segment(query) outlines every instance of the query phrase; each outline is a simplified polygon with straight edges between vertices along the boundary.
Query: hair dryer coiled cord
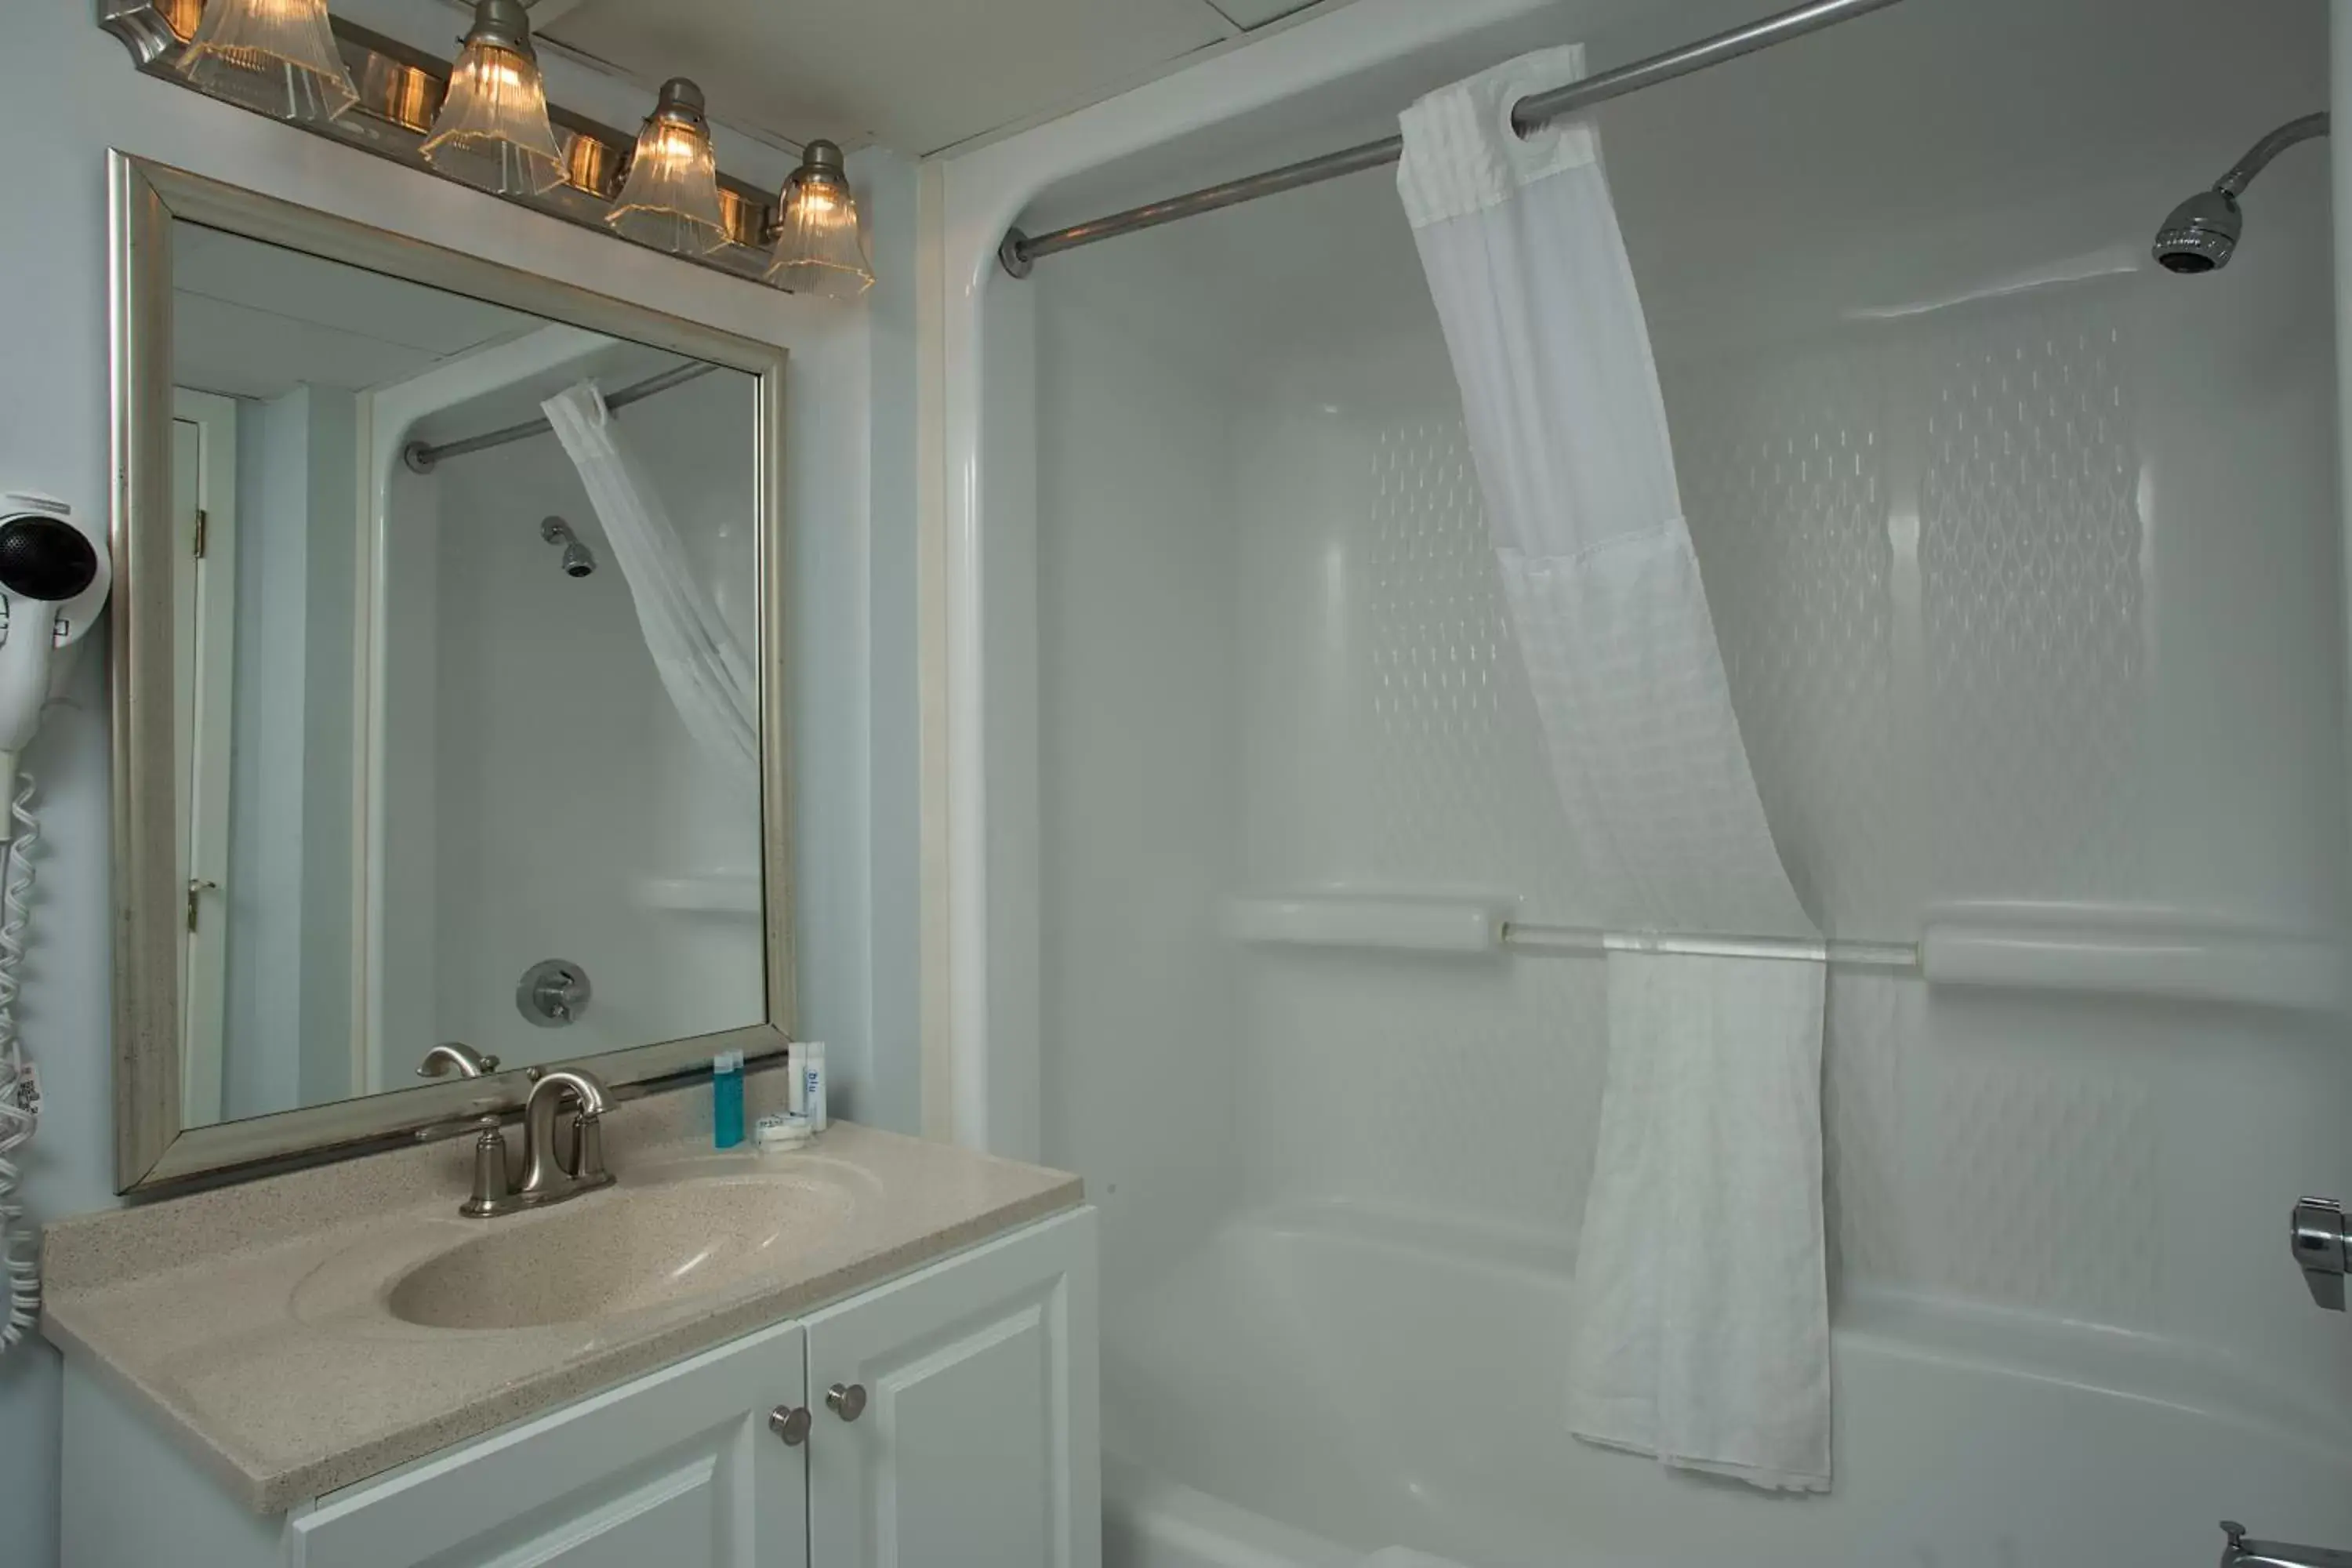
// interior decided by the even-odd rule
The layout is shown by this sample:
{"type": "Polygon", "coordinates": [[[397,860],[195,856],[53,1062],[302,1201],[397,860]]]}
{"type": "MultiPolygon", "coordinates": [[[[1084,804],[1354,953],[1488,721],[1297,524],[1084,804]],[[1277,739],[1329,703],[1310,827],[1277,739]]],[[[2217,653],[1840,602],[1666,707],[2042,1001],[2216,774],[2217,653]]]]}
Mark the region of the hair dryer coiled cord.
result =
{"type": "Polygon", "coordinates": [[[23,1226],[24,1212],[16,1194],[20,1177],[16,1154],[32,1137],[39,1108],[37,1084],[18,1037],[16,1012],[29,906],[35,879],[31,856],[38,839],[38,824],[30,807],[34,782],[30,774],[19,772],[17,793],[8,807],[16,827],[14,839],[1,847],[5,871],[0,874],[0,1273],[5,1273],[7,1294],[5,1319],[0,1319],[0,1352],[12,1348],[34,1330],[39,1314],[40,1285],[32,1237],[23,1226]]]}

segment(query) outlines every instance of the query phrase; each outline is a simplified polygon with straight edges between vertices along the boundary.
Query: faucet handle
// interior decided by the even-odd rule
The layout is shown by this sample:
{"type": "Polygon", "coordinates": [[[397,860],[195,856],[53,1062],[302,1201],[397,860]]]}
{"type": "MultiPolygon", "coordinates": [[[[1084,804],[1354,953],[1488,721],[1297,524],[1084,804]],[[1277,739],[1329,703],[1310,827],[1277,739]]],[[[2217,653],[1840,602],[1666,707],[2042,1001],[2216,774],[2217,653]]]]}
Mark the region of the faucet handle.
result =
{"type": "Polygon", "coordinates": [[[579,1179],[592,1182],[606,1175],[602,1149],[601,1133],[601,1114],[583,1111],[574,1118],[575,1154],[573,1175],[579,1179]]]}
{"type": "Polygon", "coordinates": [[[475,1143],[475,1166],[470,1197],[460,1206],[460,1214],[468,1217],[482,1217],[506,1212],[510,1195],[508,1151],[502,1130],[495,1125],[482,1129],[475,1143]]]}

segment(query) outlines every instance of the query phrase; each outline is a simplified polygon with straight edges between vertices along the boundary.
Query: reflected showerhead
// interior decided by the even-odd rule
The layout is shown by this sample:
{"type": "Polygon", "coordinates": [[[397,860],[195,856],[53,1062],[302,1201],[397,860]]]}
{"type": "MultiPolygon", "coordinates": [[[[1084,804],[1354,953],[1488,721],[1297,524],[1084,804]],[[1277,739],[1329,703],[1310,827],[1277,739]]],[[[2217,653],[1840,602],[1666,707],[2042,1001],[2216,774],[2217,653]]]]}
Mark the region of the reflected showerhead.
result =
{"type": "Polygon", "coordinates": [[[2176,206],[2157,232],[2151,254],[2166,269],[2181,274],[2197,274],[2215,270],[2229,262],[2242,231],[2242,211],[2232,195],[2218,188],[2199,193],[2176,206]]]}
{"type": "Polygon", "coordinates": [[[541,533],[543,540],[550,543],[561,543],[565,546],[561,563],[565,574],[576,578],[585,578],[596,570],[596,561],[592,552],[577,539],[569,526],[561,517],[551,515],[542,520],[541,533]]]}
{"type": "Polygon", "coordinates": [[[2243,216],[2238,199],[2277,153],[2299,142],[2328,133],[2330,115],[2321,111],[2286,122],[2263,137],[2221,180],[2176,206],[2158,230],[2151,250],[2155,260],[2175,274],[2192,275],[2218,270],[2231,259],[2243,229],[2243,216]]]}

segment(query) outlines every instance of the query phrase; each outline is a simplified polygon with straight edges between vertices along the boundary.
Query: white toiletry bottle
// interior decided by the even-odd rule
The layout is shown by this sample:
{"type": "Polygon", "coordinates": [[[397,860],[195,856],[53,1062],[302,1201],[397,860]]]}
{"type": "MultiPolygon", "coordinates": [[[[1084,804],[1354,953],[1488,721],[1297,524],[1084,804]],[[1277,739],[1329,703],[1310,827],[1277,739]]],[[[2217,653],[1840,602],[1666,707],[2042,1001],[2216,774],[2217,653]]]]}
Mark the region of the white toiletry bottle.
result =
{"type": "Polygon", "coordinates": [[[797,1090],[801,1100],[800,1110],[806,1117],[812,1132],[822,1132],[827,1124],[825,1048],[822,1042],[795,1043],[792,1049],[799,1054],[797,1064],[797,1090]]]}

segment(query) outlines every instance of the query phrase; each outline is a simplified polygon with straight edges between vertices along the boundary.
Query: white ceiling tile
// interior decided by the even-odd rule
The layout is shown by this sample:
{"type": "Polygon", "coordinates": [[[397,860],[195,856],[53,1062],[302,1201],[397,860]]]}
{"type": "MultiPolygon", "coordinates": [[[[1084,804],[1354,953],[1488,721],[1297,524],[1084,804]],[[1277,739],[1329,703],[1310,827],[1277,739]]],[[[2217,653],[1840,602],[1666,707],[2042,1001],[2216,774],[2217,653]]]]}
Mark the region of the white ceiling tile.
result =
{"type": "Polygon", "coordinates": [[[286,247],[182,222],[173,224],[173,283],[180,289],[247,304],[272,314],[327,325],[443,355],[535,325],[535,318],[488,302],[286,247]]]}
{"type": "Polygon", "coordinates": [[[412,374],[438,360],[537,326],[537,319],[500,306],[277,246],[183,222],[173,225],[174,383],[229,395],[269,398],[304,383],[355,390],[412,374]]]}
{"type": "Polygon", "coordinates": [[[173,378],[175,384],[231,396],[272,399],[303,384],[354,390],[414,374],[434,362],[435,355],[411,347],[310,321],[291,319],[236,301],[176,289],[173,321],[173,378]]]}
{"type": "Polygon", "coordinates": [[[715,118],[800,142],[820,134],[851,146],[877,142],[909,154],[928,153],[1018,120],[1084,103],[1171,68],[1191,53],[1232,37],[1232,28],[1206,0],[584,0],[543,29],[548,37],[646,80],[687,74],[704,87],[715,118]]]}

